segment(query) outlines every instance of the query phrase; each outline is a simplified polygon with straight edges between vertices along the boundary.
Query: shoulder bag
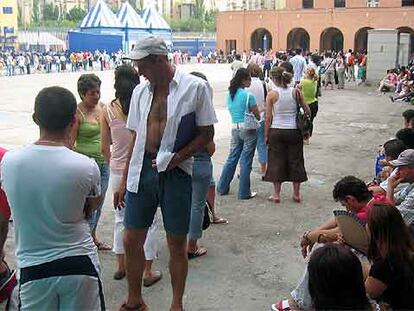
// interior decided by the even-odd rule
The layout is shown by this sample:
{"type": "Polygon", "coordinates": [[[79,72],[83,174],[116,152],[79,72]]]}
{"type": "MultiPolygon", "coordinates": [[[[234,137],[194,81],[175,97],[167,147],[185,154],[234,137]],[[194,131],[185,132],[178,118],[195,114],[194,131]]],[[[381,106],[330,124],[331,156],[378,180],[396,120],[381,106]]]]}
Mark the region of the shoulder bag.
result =
{"type": "Polygon", "coordinates": [[[298,94],[299,90],[295,88],[295,99],[297,108],[296,119],[296,124],[298,129],[301,133],[302,135],[305,139],[309,138],[312,123],[310,118],[304,111],[299,102],[299,96],[298,94]]]}
{"type": "Polygon", "coordinates": [[[247,98],[245,108],[245,113],[244,128],[248,130],[257,130],[260,126],[260,124],[253,113],[249,111],[249,101],[250,95],[251,94],[247,93],[247,98]]]}

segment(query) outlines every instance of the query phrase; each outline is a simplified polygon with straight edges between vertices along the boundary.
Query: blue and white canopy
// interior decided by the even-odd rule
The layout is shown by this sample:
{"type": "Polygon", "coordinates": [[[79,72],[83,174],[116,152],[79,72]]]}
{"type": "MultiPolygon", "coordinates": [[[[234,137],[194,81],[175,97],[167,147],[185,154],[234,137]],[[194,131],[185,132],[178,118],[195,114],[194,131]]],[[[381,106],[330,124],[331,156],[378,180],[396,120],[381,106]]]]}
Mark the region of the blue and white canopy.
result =
{"type": "Polygon", "coordinates": [[[121,6],[118,11],[116,16],[121,23],[124,28],[139,29],[147,29],[147,26],[141,17],[134,9],[129,3],[130,2],[126,1],[121,6]]]}
{"type": "Polygon", "coordinates": [[[93,7],[88,13],[83,20],[80,26],[81,30],[83,28],[122,28],[122,25],[115,15],[106,4],[103,0],[97,0],[96,4],[93,7]]]}
{"type": "Polygon", "coordinates": [[[170,31],[171,33],[171,28],[169,25],[157,10],[154,3],[153,3],[146,7],[144,8],[142,12],[142,17],[147,26],[148,30],[163,30],[170,31]]]}

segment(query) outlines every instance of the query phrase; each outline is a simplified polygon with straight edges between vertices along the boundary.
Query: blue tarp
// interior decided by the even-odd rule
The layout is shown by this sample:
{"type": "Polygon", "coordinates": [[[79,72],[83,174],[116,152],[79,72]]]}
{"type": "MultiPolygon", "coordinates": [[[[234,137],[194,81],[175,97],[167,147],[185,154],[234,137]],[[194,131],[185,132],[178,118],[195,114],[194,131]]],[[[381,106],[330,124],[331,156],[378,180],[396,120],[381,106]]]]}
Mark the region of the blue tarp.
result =
{"type": "Polygon", "coordinates": [[[181,50],[183,52],[188,52],[189,54],[194,56],[200,51],[202,52],[203,56],[207,56],[210,51],[215,51],[216,49],[216,40],[210,39],[205,39],[193,38],[195,39],[191,39],[173,40],[173,45],[172,50],[175,51],[181,50]]]}
{"type": "Polygon", "coordinates": [[[68,34],[69,48],[68,46],[69,51],[73,52],[86,51],[84,50],[91,51],[99,50],[102,51],[107,51],[108,53],[115,52],[123,48],[123,35],[98,34],[94,34],[82,32],[69,32],[68,34]]]}

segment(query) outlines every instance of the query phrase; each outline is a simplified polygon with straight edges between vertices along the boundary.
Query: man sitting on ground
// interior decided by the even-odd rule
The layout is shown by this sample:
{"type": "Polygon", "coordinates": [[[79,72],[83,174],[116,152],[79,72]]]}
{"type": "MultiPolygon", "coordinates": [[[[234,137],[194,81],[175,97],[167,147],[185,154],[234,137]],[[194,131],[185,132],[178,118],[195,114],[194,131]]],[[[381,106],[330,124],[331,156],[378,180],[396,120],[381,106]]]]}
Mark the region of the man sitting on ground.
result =
{"type": "Polygon", "coordinates": [[[396,168],[388,179],[386,195],[389,200],[394,203],[401,214],[405,222],[409,226],[414,226],[414,149],[408,149],[401,153],[397,160],[390,161],[391,165],[396,168]],[[396,192],[396,188],[402,183],[408,183],[400,190],[396,192]]]}
{"type": "MultiPolygon", "coordinates": [[[[373,196],[363,181],[353,176],[346,176],[336,183],[333,190],[333,197],[335,201],[339,202],[350,212],[355,214],[362,222],[366,223],[368,216],[368,211],[370,207],[369,203],[373,196]]],[[[321,243],[334,242],[341,238],[341,232],[334,217],[318,228],[312,230],[306,231],[302,236],[300,244],[304,258],[316,243],[321,243]]],[[[295,289],[291,293],[292,299],[284,300],[272,305],[271,308],[274,311],[278,311],[294,309],[312,309],[313,305],[308,286],[308,273],[306,269],[300,281],[295,289]]]]}
{"type": "Polygon", "coordinates": [[[69,91],[60,87],[49,87],[40,91],[35,100],[33,119],[40,129],[40,137],[36,142],[19,149],[7,152],[1,163],[1,184],[6,194],[12,210],[15,227],[17,267],[20,271],[19,288],[20,310],[105,310],[102,288],[99,276],[99,260],[86,217],[100,204],[100,174],[97,164],[89,158],[67,148],[69,133],[74,124],[77,105],[74,95],[69,91]]]}

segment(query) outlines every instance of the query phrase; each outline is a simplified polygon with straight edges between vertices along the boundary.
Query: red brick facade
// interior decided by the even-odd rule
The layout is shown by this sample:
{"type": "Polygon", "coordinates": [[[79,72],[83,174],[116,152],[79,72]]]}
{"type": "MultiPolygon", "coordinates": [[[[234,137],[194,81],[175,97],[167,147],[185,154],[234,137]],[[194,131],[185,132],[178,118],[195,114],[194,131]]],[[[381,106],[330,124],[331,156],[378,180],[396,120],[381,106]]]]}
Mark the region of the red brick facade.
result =
{"type": "Polygon", "coordinates": [[[217,20],[217,48],[227,52],[235,48],[239,52],[246,50],[261,48],[271,48],[275,50],[283,50],[301,47],[311,51],[332,49],[339,50],[353,49],[358,50],[366,49],[367,30],[374,28],[390,28],[399,29],[403,32],[410,32],[414,37],[414,6],[401,6],[402,0],[380,0],[380,7],[367,8],[367,0],[346,0],[346,8],[334,8],[334,0],[314,0],[314,9],[302,9],[302,0],[287,0],[287,8],[282,10],[254,11],[237,11],[219,12],[217,20]]]}

